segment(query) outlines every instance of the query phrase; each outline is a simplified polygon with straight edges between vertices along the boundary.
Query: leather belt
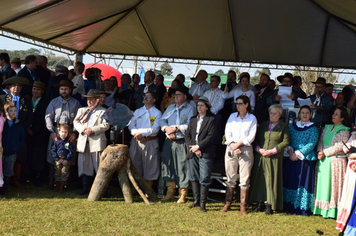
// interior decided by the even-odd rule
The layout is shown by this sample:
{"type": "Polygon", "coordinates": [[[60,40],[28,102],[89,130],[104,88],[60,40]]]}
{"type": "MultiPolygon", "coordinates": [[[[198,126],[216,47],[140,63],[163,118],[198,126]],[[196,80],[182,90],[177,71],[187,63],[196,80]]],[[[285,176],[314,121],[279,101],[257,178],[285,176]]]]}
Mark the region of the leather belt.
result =
{"type": "MultiPolygon", "coordinates": [[[[59,127],[61,124],[53,122],[53,125],[58,128],[59,128],[59,127]]],[[[73,128],[73,124],[68,124],[67,125],[71,127],[69,128],[73,128]]]]}
{"type": "Polygon", "coordinates": [[[171,141],[182,141],[186,139],[183,138],[179,138],[181,139],[171,139],[171,141]]]}
{"type": "Polygon", "coordinates": [[[63,156],[59,156],[60,159],[65,159],[67,158],[63,156]]]}
{"type": "Polygon", "coordinates": [[[157,136],[147,136],[149,137],[145,137],[146,141],[149,141],[157,139],[157,136]]]}

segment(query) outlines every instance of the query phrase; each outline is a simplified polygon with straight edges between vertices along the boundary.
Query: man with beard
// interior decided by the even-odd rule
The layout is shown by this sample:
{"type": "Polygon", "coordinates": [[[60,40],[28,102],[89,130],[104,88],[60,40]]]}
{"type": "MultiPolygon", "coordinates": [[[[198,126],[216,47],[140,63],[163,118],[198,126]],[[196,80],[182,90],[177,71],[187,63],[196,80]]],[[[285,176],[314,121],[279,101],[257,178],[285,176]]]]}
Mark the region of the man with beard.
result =
{"type": "MultiPolygon", "coordinates": [[[[51,148],[53,141],[57,141],[57,129],[60,124],[66,124],[73,128],[73,122],[77,112],[81,105],[75,98],[71,97],[71,92],[74,87],[71,81],[67,80],[60,80],[59,84],[52,85],[55,87],[59,88],[59,94],[61,95],[53,99],[49,104],[46,110],[45,120],[47,129],[50,133],[50,137],[47,152],[47,161],[49,164],[49,189],[53,189],[54,175],[54,168],[55,162],[52,156],[51,152],[51,148]]],[[[69,136],[69,141],[74,142],[76,138],[76,134],[73,129],[69,136]]]]}

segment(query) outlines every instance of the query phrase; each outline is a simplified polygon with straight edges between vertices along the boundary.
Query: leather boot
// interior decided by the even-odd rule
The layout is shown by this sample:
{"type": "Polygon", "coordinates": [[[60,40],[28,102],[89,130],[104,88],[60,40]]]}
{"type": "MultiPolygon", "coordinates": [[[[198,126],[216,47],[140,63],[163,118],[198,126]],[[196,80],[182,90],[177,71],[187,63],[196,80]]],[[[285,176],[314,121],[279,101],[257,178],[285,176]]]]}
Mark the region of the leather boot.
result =
{"type": "Polygon", "coordinates": [[[21,174],[22,164],[18,162],[15,162],[14,167],[14,172],[13,181],[14,181],[13,183],[15,187],[19,188],[21,187],[20,180],[21,174]]]}
{"type": "Polygon", "coordinates": [[[55,170],[53,165],[49,164],[48,173],[48,190],[52,190],[54,187],[54,176],[55,170]]]}
{"type": "Polygon", "coordinates": [[[82,188],[80,192],[79,191],[78,195],[84,195],[89,193],[89,177],[85,175],[83,175],[81,176],[82,182],[82,188]]]}
{"type": "Polygon", "coordinates": [[[259,201],[255,209],[252,211],[253,213],[262,212],[265,210],[265,206],[264,202],[260,201],[260,203],[259,201]]]}
{"type": "Polygon", "coordinates": [[[247,213],[246,208],[247,202],[249,191],[249,189],[242,189],[241,187],[240,192],[240,210],[241,214],[246,215],[247,213]]]}
{"type": "Polygon", "coordinates": [[[64,189],[65,181],[60,181],[59,184],[60,185],[59,189],[59,193],[63,193],[64,189]]]}
{"type": "Polygon", "coordinates": [[[222,210],[220,211],[225,212],[226,212],[230,210],[231,208],[231,204],[233,199],[233,195],[234,189],[233,187],[226,187],[225,204],[222,210]]]}
{"type": "Polygon", "coordinates": [[[172,199],[175,194],[176,182],[174,181],[168,181],[166,185],[167,185],[167,192],[165,197],[160,200],[162,201],[168,201],[172,199]]]}
{"type": "Polygon", "coordinates": [[[180,197],[177,202],[178,204],[185,203],[186,203],[186,198],[188,194],[188,188],[181,188],[179,189],[180,193],[180,197]]]}
{"type": "Polygon", "coordinates": [[[194,201],[189,207],[190,208],[197,207],[199,206],[200,196],[200,185],[198,181],[191,181],[192,190],[194,201]]]}
{"type": "Polygon", "coordinates": [[[272,209],[271,204],[266,204],[266,209],[265,214],[268,215],[272,215],[273,214],[273,210],[272,209]]]}
{"type": "Polygon", "coordinates": [[[203,212],[207,212],[206,208],[206,204],[209,188],[209,186],[201,185],[200,186],[200,210],[203,212]]]}

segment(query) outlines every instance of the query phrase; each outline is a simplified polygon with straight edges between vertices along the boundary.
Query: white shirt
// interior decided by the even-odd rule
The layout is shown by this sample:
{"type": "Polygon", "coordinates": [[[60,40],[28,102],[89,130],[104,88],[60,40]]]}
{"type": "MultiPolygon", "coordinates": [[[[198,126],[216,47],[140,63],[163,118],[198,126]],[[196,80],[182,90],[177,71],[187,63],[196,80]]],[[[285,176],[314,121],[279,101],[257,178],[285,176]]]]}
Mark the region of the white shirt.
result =
{"type": "Polygon", "coordinates": [[[255,104],[255,93],[251,90],[249,90],[245,92],[243,92],[241,88],[237,86],[229,92],[225,94],[223,94],[222,98],[226,99],[234,97],[234,103],[236,103],[236,98],[240,96],[241,95],[245,95],[250,99],[250,103],[252,110],[254,110],[255,104]]]}
{"type": "Polygon", "coordinates": [[[73,93],[71,94],[76,95],[78,92],[78,94],[82,94],[82,92],[84,89],[84,82],[83,77],[80,73],[80,75],[75,76],[72,81],[74,86],[77,87],[73,89],[73,93]]]}
{"type": "Polygon", "coordinates": [[[210,89],[210,84],[206,81],[205,81],[201,83],[196,82],[193,84],[192,85],[190,89],[189,88],[189,92],[192,96],[196,95],[201,96],[203,96],[203,95],[206,91],[210,89]]]}
{"type": "Polygon", "coordinates": [[[128,128],[133,136],[138,133],[141,133],[143,137],[153,136],[157,136],[158,133],[160,128],[159,123],[160,118],[161,119],[162,115],[161,111],[160,111],[154,106],[147,110],[145,106],[144,106],[140,108],[136,110],[135,109],[134,115],[128,128]]]}
{"type": "Polygon", "coordinates": [[[224,106],[224,102],[225,100],[223,97],[224,93],[221,89],[217,88],[214,91],[211,89],[205,92],[203,96],[208,98],[212,106],[211,111],[213,113],[216,115],[224,106]]]}
{"type": "Polygon", "coordinates": [[[226,124],[225,131],[225,136],[226,140],[225,144],[228,145],[233,142],[237,142],[242,141],[245,146],[252,146],[252,144],[255,138],[257,129],[257,120],[255,116],[249,113],[247,113],[245,118],[241,119],[237,112],[231,114],[226,124]]]}

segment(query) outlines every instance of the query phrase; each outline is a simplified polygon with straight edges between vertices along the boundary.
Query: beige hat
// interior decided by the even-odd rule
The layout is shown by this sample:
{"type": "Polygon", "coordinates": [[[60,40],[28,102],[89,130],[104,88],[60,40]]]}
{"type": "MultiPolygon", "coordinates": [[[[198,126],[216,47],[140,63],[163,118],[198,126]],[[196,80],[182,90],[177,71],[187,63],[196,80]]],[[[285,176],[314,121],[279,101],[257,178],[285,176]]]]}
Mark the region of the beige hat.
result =
{"type": "Polygon", "coordinates": [[[85,97],[90,97],[99,98],[100,96],[100,91],[95,89],[90,89],[87,94],[88,95],[82,95],[85,97]]]}
{"type": "Polygon", "coordinates": [[[24,60],[20,60],[22,59],[15,57],[17,58],[13,58],[10,62],[11,63],[16,63],[20,62],[20,63],[24,62],[24,60]]]}

